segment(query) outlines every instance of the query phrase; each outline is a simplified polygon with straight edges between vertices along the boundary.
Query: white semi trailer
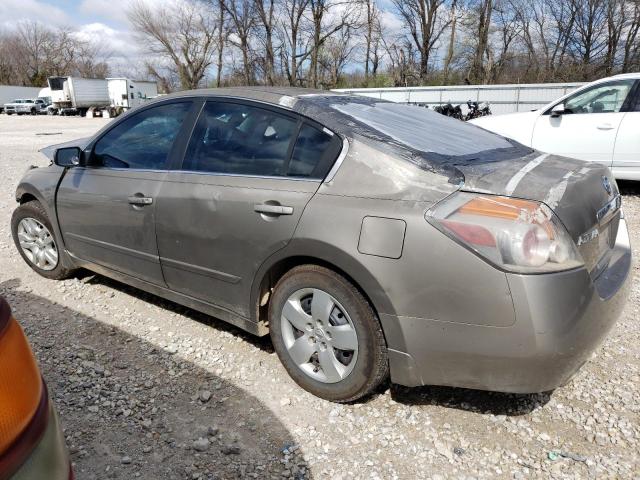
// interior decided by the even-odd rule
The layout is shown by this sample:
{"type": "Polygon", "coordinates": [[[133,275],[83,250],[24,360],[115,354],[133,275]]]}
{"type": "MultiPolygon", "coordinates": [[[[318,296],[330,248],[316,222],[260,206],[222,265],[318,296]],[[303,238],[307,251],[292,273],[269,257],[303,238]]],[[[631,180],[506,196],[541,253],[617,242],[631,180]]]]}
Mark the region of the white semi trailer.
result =
{"type": "Polygon", "coordinates": [[[74,114],[86,115],[87,111],[100,112],[104,109],[110,106],[110,100],[108,87],[108,83],[106,79],[88,79],[76,77],[49,77],[48,82],[51,93],[52,105],[50,109],[50,113],[63,115],[74,114]]]}
{"type": "Polygon", "coordinates": [[[112,108],[112,113],[119,114],[124,111],[142,104],[158,95],[157,82],[132,80],[127,78],[107,78],[109,94],[112,108]]]}

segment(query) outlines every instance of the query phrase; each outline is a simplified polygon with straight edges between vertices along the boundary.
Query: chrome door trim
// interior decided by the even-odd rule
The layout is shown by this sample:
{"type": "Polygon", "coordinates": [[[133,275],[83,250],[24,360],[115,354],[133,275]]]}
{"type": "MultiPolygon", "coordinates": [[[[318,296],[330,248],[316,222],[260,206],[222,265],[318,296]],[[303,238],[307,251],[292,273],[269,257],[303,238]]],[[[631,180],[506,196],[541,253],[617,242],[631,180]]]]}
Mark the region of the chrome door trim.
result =
{"type": "Polygon", "coordinates": [[[339,155],[334,164],[325,178],[324,183],[328,183],[334,178],[336,174],[346,157],[349,149],[349,143],[347,139],[343,137],[343,142],[342,149],[339,155]]]}

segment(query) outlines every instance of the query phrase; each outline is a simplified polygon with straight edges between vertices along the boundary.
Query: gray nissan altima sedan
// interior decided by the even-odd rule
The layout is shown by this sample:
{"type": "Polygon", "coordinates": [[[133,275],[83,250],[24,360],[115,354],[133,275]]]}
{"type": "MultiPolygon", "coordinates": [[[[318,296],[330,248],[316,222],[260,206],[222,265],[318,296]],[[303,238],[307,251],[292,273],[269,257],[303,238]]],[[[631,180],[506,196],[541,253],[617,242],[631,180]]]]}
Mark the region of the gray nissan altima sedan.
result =
{"type": "Polygon", "coordinates": [[[222,319],[257,335],[270,334],[276,351],[288,373],[303,388],[323,398],[344,403],[367,395],[388,379],[404,386],[443,385],[519,393],[548,391],[566,383],[610,331],[626,300],[631,259],[629,239],[616,183],[607,167],[545,154],[479,128],[418,107],[353,96],[301,89],[241,88],[191,91],[163,97],[116,119],[91,138],[44,149],[54,164],[28,171],[17,188],[12,227],[15,243],[24,260],[38,273],[53,280],[68,277],[76,268],[85,268],[222,319]]]}

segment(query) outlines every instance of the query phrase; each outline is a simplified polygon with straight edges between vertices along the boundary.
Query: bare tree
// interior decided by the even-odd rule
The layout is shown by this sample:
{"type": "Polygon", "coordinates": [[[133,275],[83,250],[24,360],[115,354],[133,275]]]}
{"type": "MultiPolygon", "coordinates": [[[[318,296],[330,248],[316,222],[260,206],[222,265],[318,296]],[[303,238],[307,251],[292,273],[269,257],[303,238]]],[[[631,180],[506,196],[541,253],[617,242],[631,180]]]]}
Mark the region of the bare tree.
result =
{"type": "Polygon", "coordinates": [[[595,66],[593,60],[601,55],[606,48],[607,8],[607,0],[570,0],[570,7],[575,16],[575,29],[571,35],[569,45],[571,49],[571,53],[581,62],[582,79],[587,80],[591,72],[595,71],[595,66]]]}
{"type": "Polygon", "coordinates": [[[379,44],[380,40],[379,36],[380,28],[380,13],[375,0],[364,0],[364,4],[366,9],[365,30],[364,32],[365,42],[365,84],[368,83],[370,72],[370,65],[372,58],[372,52],[375,51],[376,43],[379,44]]]}
{"type": "Polygon", "coordinates": [[[634,69],[640,69],[640,2],[636,1],[634,2],[627,2],[628,4],[624,6],[629,12],[628,18],[630,18],[626,31],[626,37],[623,50],[622,72],[629,72],[634,69]]]}
{"type": "Polygon", "coordinates": [[[459,11],[458,10],[458,0],[452,0],[450,8],[450,12],[449,27],[450,31],[447,52],[444,62],[443,69],[443,83],[445,84],[448,82],[451,64],[453,60],[456,35],[456,28],[458,20],[459,11]]]}
{"type": "Polygon", "coordinates": [[[230,18],[233,28],[228,40],[233,44],[242,52],[244,80],[247,85],[251,85],[255,83],[255,78],[253,65],[252,61],[250,39],[256,25],[256,17],[255,4],[253,0],[225,0],[224,7],[230,18]]]}
{"type": "Polygon", "coordinates": [[[275,19],[274,17],[276,0],[255,0],[255,6],[260,22],[260,26],[263,31],[264,37],[262,42],[264,46],[264,53],[263,66],[265,81],[267,85],[275,85],[275,57],[273,39],[274,39],[275,19]]]}
{"type": "Polygon", "coordinates": [[[319,84],[318,79],[318,71],[320,51],[328,38],[343,29],[348,28],[356,24],[359,20],[359,11],[355,2],[347,1],[335,2],[331,0],[310,0],[309,4],[310,10],[312,27],[311,44],[310,48],[302,57],[303,60],[310,56],[310,83],[313,88],[318,88],[319,84]],[[331,19],[331,23],[327,25],[325,21],[330,11],[334,14],[331,19]]]}
{"type": "Polygon", "coordinates": [[[426,80],[429,72],[429,63],[431,58],[431,54],[434,50],[442,35],[449,25],[450,20],[442,18],[444,0],[392,0],[405,25],[408,29],[417,49],[420,54],[420,62],[419,75],[421,80],[426,80]]]}
{"type": "Polygon", "coordinates": [[[217,33],[219,25],[216,21],[216,16],[210,4],[201,3],[194,0],[182,0],[165,6],[154,4],[153,7],[142,1],[135,2],[128,13],[129,20],[139,33],[140,37],[149,53],[169,58],[175,67],[182,88],[187,89],[198,88],[212,62],[213,55],[217,46],[217,33]]]}
{"type": "Polygon", "coordinates": [[[489,35],[493,10],[493,0],[477,0],[473,13],[475,20],[475,46],[469,74],[469,78],[472,83],[485,83],[487,79],[485,68],[485,59],[489,57],[489,35]]]}
{"type": "Polygon", "coordinates": [[[289,85],[294,86],[298,85],[301,81],[300,68],[301,63],[300,58],[304,55],[299,52],[302,42],[301,35],[306,13],[310,4],[310,0],[283,0],[284,18],[280,24],[280,28],[282,40],[281,57],[283,66],[289,85]]]}
{"type": "Polygon", "coordinates": [[[328,74],[328,78],[323,82],[323,86],[331,88],[335,88],[339,86],[341,79],[341,74],[345,66],[353,57],[354,52],[357,46],[352,40],[352,28],[348,26],[339,31],[338,35],[328,38],[322,51],[320,63],[323,68],[328,74]]]}
{"type": "Polygon", "coordinates": [[[224,53],[224,48],[226,41],[225,13],[224,0],[218,0],[218,31],[217,47],[216,86],[221,88],[222,80],[223,59],[224,53]]]}

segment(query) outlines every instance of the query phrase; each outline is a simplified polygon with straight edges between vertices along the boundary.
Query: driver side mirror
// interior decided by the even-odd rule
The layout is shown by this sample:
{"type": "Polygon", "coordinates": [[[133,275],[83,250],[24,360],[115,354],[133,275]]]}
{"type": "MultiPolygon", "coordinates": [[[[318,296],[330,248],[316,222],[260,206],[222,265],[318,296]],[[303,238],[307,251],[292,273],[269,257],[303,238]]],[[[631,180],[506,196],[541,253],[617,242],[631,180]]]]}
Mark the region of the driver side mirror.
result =
{"type": "Polygon", "coordinates": [[[76,147],[59,148],[55,153],[54,163],[59,166],[66,167],[71,167],[80,165],[82,156],[82,149],[76,147]]]}
{"type": "Polygon", "coordinates": [[[554,106],[551,111],[551,117],[555,118],[560,116],[566,113],[565,107],[564,103],[561,103],[554,106]]]}

